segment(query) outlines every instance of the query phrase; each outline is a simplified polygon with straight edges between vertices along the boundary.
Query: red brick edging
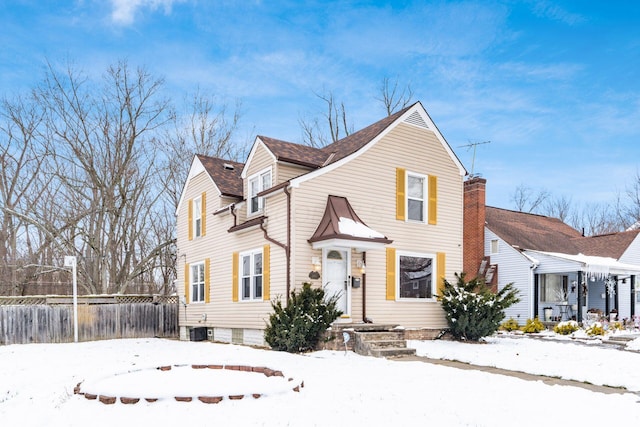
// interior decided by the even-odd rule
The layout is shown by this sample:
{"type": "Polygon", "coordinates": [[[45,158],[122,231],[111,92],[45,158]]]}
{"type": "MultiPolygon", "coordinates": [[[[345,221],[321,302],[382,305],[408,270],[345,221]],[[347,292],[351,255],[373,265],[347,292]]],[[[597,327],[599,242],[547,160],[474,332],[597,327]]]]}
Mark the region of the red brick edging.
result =
{"type": "MultiPolygon", "coordinates": [[[[160,398],[150,397],[143,397],[120,396],[119,398],[115,396],[99,395],[82,392],[82,381],[74,387],[74,394],[82,395],[88,400],[96,400],[107,405],[115,404],[119,399],[122,404],[132,405],[137,403],[143,399],[149,403],[157,402],[160,398]]],[[[223,369],[235,371],[259,373],[269,377],[280,377],[285,378],[283,372],[266,367],[256,367],[245,365],[224,365],[218,364],[200,365],[192,364],[191,369],[223,369]]],[[[248,393],[246,394],[241,394],[222,396],[197,396],[197,400],[203,403],[210,404],[214,404],[219,403],[223,400],[241,400],[245,397],[261,398],[263,395],[259,393],[248,393]]],[[[292,378],[288,378],[288,381],[293,383],[292,391],[299,392],[304,386],[304,380],[298,383],[292,378]]],[[[195,399],[191,396],[174,396],[174,399],[179,402],[191,402],[195,399]]],[[[165,365],[155,368],[161,371],[168,371],[172,369],[172,365],[165,365]]],[[[177,367],[183,365],[173,365],[177,367]]]]}

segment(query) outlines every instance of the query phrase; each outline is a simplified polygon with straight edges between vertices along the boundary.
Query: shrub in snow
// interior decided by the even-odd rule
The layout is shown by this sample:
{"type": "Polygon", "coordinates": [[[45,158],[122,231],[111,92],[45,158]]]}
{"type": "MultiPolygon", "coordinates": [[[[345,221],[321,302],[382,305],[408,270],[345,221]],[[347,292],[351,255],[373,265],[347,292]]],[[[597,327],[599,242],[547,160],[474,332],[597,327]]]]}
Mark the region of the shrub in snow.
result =
{"type": "Polygon", "coordinates": [[[310,283],[304,283],[300,291],[293,290],[285,307],[279,299],[271,303],[274,312],[270,316],[265,332],[265,341],[275,350],[296,353],[315,350],[322,333],[326,328],[343,313],[336,308],[337,295],[325,299],[325,291],[320,288],[312,288],[310,283]]]}
{"type": "Polygon", "coordinates": [[[591,336],[596,335],[604,335],[605,331],[603,326],[601,322],[595,322],[589,326],[586,330],[586,333],[591,336]]]}
{"type": "Polygon", "coordinates": [[[568,335],[578,330],[579,328],[579,324],[575,321],[571,320],[569,321],[561,322],[554,326],[554,332],[563,335],[568,335]]]}
{"type": "Polygon", "coordinates": [[[615,322],[610,322],[609,326],[609,330],[613,332],[613,331],[620,330],[620,331],[624,330],[624,326],[622,322],[618,321],[613,321],[615,322]]]}
{"type": "Polygon", "coordinates": [[[520,328],[518,323],[515,319],[511,318],[509,318],[509,319],[501,324],[499,329],[502,330],[510,332],[518,330],[520,328]]]}
{"type": "Polygon", "coordinates": [[[445,280],[443,292],[439,297],[446,315],[451,334],[457,339],[476,341],[483,337],[488,336],[496,332],[505,316],[503,310],[518,302],[517,290],[513,288],[512,284],[508,284],[495,294],[486,285],[483,279],[476,278],[466,283],[464,272],[460,275],[456,274],[457,284],[452,284],[445,280]]]}
{"type": "Polygon", "coordinates": [[[525,333],[537,333],[542,331],[546,329],[546,328],[542,322],[536,317],[536,318],[532,319],[528,319],[525,325],[520,329],[525,333]]]}

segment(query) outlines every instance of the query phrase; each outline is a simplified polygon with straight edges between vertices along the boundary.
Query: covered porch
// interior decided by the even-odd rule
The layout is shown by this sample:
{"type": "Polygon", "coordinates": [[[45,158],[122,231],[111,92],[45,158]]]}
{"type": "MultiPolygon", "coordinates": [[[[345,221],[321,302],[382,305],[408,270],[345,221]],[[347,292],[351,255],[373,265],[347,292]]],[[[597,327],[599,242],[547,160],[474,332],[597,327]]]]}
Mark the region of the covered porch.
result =
{"type": "Polygon", "coordinates": [[[529,256],[534,260],[533,277],[533,315],[543,321],[552,322],[571,320],[579,321],[607,319],[620,321],[631,319],[637,314],[638,298],[638,275],[640,275],[640,266],[621,263],[612,258],[533,251],[527,251],[529,256]]]}

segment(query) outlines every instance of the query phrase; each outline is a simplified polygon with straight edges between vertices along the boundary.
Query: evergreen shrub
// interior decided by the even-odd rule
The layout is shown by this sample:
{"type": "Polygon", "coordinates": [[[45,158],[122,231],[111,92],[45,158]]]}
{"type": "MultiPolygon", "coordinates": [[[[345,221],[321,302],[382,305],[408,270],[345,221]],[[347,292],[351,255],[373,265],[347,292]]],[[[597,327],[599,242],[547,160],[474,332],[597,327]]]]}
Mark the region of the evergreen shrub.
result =
{"type": "Polygon", "coordinates": [[[586,333],[590,336],[599,335],[601,336],[605,334],[605,331],[602,323],[598,322],[595,322],[589,326],[586,330],[586,333]]]}
{"type": "Polygon", "coordinates": [[[526,325],[521,328],[521,330],[525,333],[537,333],[545,330],[546,328],[544,324],[536,317],[533,319],[527,319],[526,325]]]}
{"type": "Polygon", "coordinates": [[[500,326],[500,330],[511,332],[514,331],[519,330],[520,327],[518,323],[515,319],[511,318],[510,317],[507,321],[503,322],[500,326]]]}
{"type": "Polygon", "coordinates": [[[274,312],[270,316],[265,332],[265,341],[275,350],[296,353],[315,350],[322,333],[328,328],[330,324],[342,314],[336,307],[338,295],[326,298],[323,288],[313,288],[310,283],[304,283],[300,291],[293,290],[285,307],[279,298],[271,303],[274,312]]]}
{"type": "Polygon", "coordinates": [[[573,320],[569,320],[571,321],[561,322],[554,326],[554,332],[563,335],[568,335],[578,330],[579,326],[577,322],[573,320]]]}
{"type": "Polygon", "coordinates": [[[466,282],[464,273],[456,274],[457,284],[451,284],[445,278],[443,293],[439,297],[446,315],[451,334],[458,340],[464,340],[477,341],[496,332],[505,316],[504,310],[519,301],[517,297],[518,290],[513,288],[513,284],[508,284],[495,294],[490,290],[482,279],[476,278],[466,282]]]}

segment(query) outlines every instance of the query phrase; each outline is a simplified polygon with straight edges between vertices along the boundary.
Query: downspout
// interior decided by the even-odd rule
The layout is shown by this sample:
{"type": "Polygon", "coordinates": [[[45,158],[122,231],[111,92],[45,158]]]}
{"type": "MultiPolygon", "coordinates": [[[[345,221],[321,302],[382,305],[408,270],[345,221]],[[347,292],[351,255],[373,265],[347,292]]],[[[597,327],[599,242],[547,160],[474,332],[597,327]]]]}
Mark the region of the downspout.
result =
{"type": "Polygon", "coordinates": [[[362,321],[366,323],[366,267],[366,252],[365,250],[362,254],[362,260],[364,267],[365,265],[365,270],[362,274],[362,321]]]}
{"type": "MultiPolygon", "coordinates": [[[[619,313],[620,310],[619,305],[619,292],[618,275],[614,276],[615,281],[614,288],[614,306],[615,310],[619,313]]],[[[620,316],[620,314],[617,315],[620,316]]]]}
{"type": "Polygon", "coordinates": [[[583,306],[582,301],[583,297],[582,292],[583,294],[583,287],[582,283],[583,279],[583,273],[580,269],[577,273],[577,283],[578,281],[577,290],[577,312],[576,319],[578,322],[582,322],[583,315],[582,310],[583,306]]]}
{"type": "Polygon", "coordinates": [[[231,204],[229,210],[230,208],[230,212],[234,218],[234,222],[233,225],[234,227],[237,226],[237,216],[235,213],[235,204],[231,204]]]}
{"type": "Polygon", "coordinates": [[[635,279],[636,277],[633,273],[630,277],[630,288],[631,292],[630,311],[630,315],[632,319],[635,314],[636,295],[635,290],[636,292],[635,285],[635,279]]]}
{"type": "Polygon", "coordinates": [[[286,257],[286,281],[287,303],[289,299],[291,287],[291,276],[290,278],[291,268],[290,252],[291,242],[291,194],[289,191],[287,185],[283,189],[287,197],[287,245],[285,249],[286,257]]]}
{"type": "MultiPolygon", "coordinates": [[[[520,253],[530,262],[530,269],[533,281],[533,318],[537,318],[539,313],[539,276],[536,272],[536,270],[539,265],[539,261],[530,256],[523,252],[520,253]]],[[[531,275],[529,279],[531,281],[531,275]]],[[[531,308],[531,305],[528,306],[531,308]]]]}
{"type": "Polygon", "coordinates": [[[287,244],[283,244],[283,243],[276,240],[269,236],[263,222],[260,223],[260,228],[264,234],[264,238],[268,241],[277,245],[285,250],[286,264],[286,294],[287,296],[286,301],[288,302],[290,295],[291,284],[290,269],[291,260],[290,259],[291,231],[291,194],[286,186],[283,189],[287,197],[287,244]]]}
{"type": "Polygon", "coordinates": [[[533,284],[534,290],[534,296],[533,300],[534,304],[534,311],[533,315],[534,319],[539,317],[539,275],[532,270],[532,272],[534,276],[533,284]]]}
{"type": "Polygon", "coordinates": [[[609,317],[610,308],[611,310],[610,303],[610,295],[607,288],[606,279],[604,283],[605,288],[604,289],[606,297],[605,298],[605,316],[609,317]]]}

